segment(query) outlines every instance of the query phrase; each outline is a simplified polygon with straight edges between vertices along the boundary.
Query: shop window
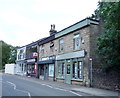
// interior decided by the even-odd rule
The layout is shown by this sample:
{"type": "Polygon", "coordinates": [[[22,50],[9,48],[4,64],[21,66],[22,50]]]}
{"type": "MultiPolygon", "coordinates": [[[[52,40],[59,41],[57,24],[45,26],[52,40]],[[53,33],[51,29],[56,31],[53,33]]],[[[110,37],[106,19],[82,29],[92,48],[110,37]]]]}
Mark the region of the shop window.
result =
{"type": "Polygon", "coordinates": [[[63,38],[59,40],[59,52],[63,52],[64,50],[64,39],[63,38]]]}
{"type": "Polygon", "coordinates": [[[80,48],[80,36],[81,35],[77,34],[75,36],[74,34],[73,40],[74,46],[74,50],[79,50],[80,48]]]}
{"type": "Polygon", "coordinates": [[[60,77],[64,77],[65,71],[65,64],[64,63],[60,63],[59,65],[58,63],[58,76],[60,77]]]}
{"type": "Polygon", "coordinates": [[[49,76],[52,77],[54,76],[54,64],[49,64],[49,76]]]}
{"type": "Polygon", "coordinates": [[[74,62],[73,65],[73,78],[76,79],[82,79],[83,77],[83,70],[82,66],[83,66],[81,61],[79,62],[74,62]]]}

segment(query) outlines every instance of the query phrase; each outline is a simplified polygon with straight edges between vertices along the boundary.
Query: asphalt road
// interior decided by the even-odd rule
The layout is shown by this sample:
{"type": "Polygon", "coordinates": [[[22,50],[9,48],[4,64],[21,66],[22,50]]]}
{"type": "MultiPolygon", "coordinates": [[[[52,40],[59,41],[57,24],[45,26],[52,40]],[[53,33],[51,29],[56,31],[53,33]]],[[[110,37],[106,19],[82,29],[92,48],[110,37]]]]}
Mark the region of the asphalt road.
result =
{"type": "Polygon", "coordinates": [[[53,87],[49,85],[42,83],[38,83],[34,81],[29,81],[25,79],[23,79],[13,75],[8,75],[4,74],[3,73],[2,78],[0,81],[2,84],[2,96],[27,96],[31,98],[31,96],[84,96],[82,95],[86,96],[84,95],[88,96],[87,95],[79,92],[75,92],[64,89],[59,88],[57,87],[53,87]]]}

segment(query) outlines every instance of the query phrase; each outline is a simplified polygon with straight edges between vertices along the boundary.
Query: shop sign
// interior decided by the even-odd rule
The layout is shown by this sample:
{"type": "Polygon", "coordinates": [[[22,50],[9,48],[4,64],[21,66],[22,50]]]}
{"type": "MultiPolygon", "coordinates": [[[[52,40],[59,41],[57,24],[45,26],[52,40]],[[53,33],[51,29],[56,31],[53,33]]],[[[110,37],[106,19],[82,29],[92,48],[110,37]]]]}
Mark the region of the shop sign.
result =
{"type": "Polygon", "coordinates": [[[35,62],[35,59],[28,59],[27,62],[35,62]]]}
{"type": "Polygon", "coordinates": [[[33,55],[33,57],[38,57],[38,53],[34,52],[33,55]]]}
{"type": "Polygon", "coordinates": [[[40,58],[39,57],[39,61],[43,61],[50,60],[55,60],[55,56],[48,56],[50,57],[40,58]]]}
{"type": "Polygon", "coordinates": [[[75,58],[84,57],[85,55],[85,50],[80,50],[82,51],[73,52],[60,55],[58,55],[56,56],[56,60],[68,59],[75,58]]]}

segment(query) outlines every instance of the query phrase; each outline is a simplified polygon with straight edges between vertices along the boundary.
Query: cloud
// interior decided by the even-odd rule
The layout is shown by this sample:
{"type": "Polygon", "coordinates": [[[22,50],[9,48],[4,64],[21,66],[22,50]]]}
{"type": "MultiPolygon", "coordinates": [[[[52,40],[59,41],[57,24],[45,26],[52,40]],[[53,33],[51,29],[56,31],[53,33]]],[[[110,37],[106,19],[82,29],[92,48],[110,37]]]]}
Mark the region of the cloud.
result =
{"type": "Polygon", "coordinates": [[[14,45],[18,45],[22,46],[28,44],[33,41],[35,41],[39,39],[44,37],[49,36],[50,25],[52,24],[56,24],[56,28],[58,31],[67,27],[67,26],[71,25],[76,22],[81,20],[81,19],[85,18],[91,14],[92,14],[94,10],[95,10],[97,5],[96,2],[99,0],[94,0],[90,1],[86,0],[1,0],[0,3],[0,26],[0,36],[1,38],[0,39],[2,39],[9,43],[14,45]]]}

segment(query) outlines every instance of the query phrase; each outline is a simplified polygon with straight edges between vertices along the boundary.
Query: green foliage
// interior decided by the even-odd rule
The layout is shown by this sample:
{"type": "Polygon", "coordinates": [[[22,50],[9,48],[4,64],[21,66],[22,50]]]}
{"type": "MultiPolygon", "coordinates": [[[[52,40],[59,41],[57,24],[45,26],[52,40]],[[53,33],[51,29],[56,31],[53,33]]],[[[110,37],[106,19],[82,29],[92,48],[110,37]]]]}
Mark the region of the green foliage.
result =
{"type": "Polygon", "coordinates": [[[95,15],[92,16],[96,18],[100,17],[99,18],[104,22],[104,34],[102,35],[98,38],[98,42],[97,44],[98,48],[97,51],[99,55],[100,55],[104,65],[104,71],[109,71],[114,69],[115,70],[120,70],[120,39],[119,41],[120,37],[120,2],[99,2],[99,6],[97,10],[95,11],[95,15]]]}
{"type": "Polygon", "coordinates": [[[11,45],[9,45],[3,41],[0,41],[0,69],[4,69],[5,68],[5,64],[10,63],[15,63],[15,62],[17,55],[17,48],[20,48],[18,47],[19,46],[15,47],[11,45]]]}
{"type": "Polygon", "coordinates": [[[4,65],[9,61],[10,53],[10,45],[9,45],[6,43],[2,41],[0,41],[1,54],[2,62],[1,61],[2,66],[1,64],[2,68],[4,68],[4,65]]]}
{"type": "Polygon", "coordinates": [[[9,61],[8,63],[15,63],[17,55],[17,49],[20,47],[16,46],[17,47],[10,46],[11,51],[9,61]]]}

